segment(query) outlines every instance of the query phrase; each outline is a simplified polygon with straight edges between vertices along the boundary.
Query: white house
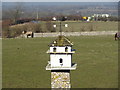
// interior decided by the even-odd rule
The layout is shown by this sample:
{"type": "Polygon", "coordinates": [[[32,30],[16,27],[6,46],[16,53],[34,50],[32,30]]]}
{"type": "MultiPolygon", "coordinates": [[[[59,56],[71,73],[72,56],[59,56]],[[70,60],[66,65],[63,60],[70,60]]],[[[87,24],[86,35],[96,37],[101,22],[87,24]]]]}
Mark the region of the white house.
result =
{"type": "Polygon", "coordinates": [[[94,14],[93,17],[109,17],[111,15],[107,14],[94,14]]]}

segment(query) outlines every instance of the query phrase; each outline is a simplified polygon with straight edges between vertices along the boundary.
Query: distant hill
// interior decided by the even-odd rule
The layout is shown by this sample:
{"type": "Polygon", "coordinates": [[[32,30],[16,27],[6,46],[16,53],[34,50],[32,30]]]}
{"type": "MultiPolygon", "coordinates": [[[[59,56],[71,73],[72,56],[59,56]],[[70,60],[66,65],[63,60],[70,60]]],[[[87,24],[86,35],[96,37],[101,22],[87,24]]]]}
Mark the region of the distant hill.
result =
{"type": "Polygon", "coordinates": [[[8,10],[13,9],[17,6],[21,6],[24,13],[23,17],[29,17],[27,16],[35,17],[37,12],[39,13],[39,17],[45,16],[58,15],[62,14],[65,15],[69,15],[73,14],[86,16],[90,16],[94,14],[105,13],[115,16],[119,15],[118,14],[118,10],[117,12],[118,7],[118,3],[116,2],[19,2],[21,3],[15,2],[3,2],[2,5],[3,11],[3,15],[5,15],[4,12],[8,10]]]}

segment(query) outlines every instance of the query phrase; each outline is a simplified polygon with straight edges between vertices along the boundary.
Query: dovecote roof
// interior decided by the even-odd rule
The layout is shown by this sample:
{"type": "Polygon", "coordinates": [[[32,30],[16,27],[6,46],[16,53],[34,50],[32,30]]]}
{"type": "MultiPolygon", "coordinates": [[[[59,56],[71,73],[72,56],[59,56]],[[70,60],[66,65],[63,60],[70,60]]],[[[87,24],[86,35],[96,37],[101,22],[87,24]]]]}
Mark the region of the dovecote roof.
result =
{"type": "Polygon", "coordinates": [[[62,35],[59,35],[51,44],[50,42],[50,46],[72,46],[74,44],[70,41],[71,40],[66,37],[62,35]]]}

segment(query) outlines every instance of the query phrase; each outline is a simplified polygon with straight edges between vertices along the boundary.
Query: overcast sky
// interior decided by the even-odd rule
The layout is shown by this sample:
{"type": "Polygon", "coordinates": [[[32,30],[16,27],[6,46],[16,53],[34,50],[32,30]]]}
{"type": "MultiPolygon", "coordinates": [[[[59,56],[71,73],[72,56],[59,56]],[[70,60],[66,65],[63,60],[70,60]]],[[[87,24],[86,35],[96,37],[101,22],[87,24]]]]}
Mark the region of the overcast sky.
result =
{"type": "Polygon", "coordinates": [[[0,1],[5,2],[116,2],[120,1],[120,0],[0,0],[0,1]]]}

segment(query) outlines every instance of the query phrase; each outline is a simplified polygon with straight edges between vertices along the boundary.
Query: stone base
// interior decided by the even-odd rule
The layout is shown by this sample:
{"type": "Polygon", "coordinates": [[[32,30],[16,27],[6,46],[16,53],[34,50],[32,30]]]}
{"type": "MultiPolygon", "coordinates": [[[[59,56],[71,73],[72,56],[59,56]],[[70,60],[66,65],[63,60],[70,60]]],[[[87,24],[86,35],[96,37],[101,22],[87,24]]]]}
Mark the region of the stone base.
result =
{"type": "Polygon", "coordinates": [[[51,88],[70,88],[71,87],[70,82],[70,71],[69,70],[67,71],[51,71],[51,88]]]}

